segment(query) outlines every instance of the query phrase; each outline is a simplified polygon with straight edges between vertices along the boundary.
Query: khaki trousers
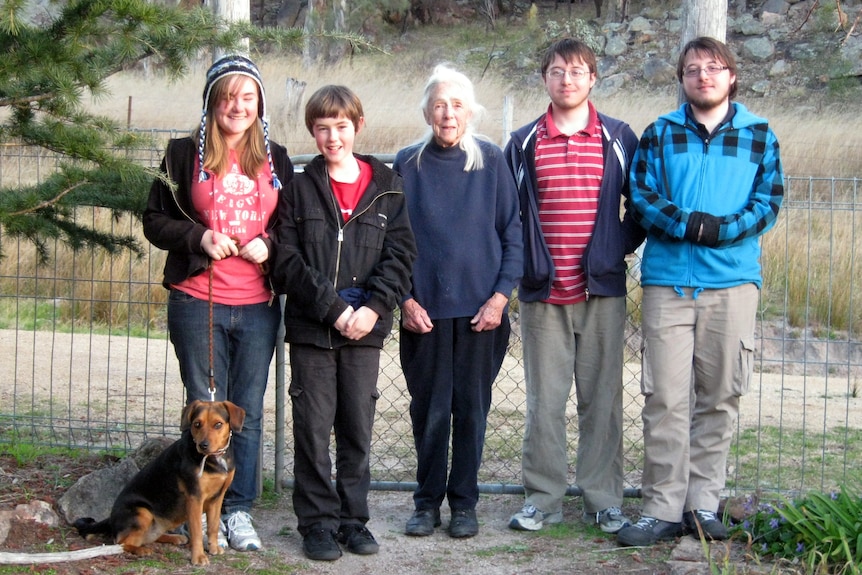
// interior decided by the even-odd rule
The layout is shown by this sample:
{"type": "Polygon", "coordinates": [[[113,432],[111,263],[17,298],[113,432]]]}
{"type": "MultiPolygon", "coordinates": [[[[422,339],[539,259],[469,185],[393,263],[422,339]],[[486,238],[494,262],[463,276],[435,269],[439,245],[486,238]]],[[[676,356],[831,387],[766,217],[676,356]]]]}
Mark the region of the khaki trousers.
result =
{"type": "Polygon", "coordinates": [[[755,320],[759,294],[754,284],[711,290],[649,286],[643,288],[643,351],[642,392],[645,397],[642,416],[644,432],[643,515],[678,523],[684,511],[696,509],[717,511],[721,489],[725,486],[727,456],[734,424],[738,416],[739,399],[749,388],[753,361],[755,320]]]}
{"type": "Polygon", "coordinates": [[[548,514],[561,511],[562,500],[568,486],[567,425],[566,413],[573,381],[576,387],[578,423],[578,443],[576,467],[576,482],[583,492],[585,512],[594,513],[608,507],[621,505],[623,497],[622,390],[622,371],[625,312],[625,297],[592,297],[586,302],[569,305],[556,305],[538,302],[520,304],[527,401],[522,467],[526,501],[548,514]]]}

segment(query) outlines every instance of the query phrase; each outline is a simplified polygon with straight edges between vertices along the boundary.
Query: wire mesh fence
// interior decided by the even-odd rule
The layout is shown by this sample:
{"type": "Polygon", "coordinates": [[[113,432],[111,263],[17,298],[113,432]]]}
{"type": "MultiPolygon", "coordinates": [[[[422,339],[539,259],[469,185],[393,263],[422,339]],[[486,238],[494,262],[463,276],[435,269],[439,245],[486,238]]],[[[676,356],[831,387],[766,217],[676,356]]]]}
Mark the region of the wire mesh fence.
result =
{"type": "MultiPolygon", "coordinates": [[[[72,252],[60,244],[53,245],[50,264],[40,265],[33,245],[0,235],[0,355],[0,445],[16,442],[96,450],[127,451],[151,436],[177,436],[184,393],[176,360],[166,332],[166,292],[160,283],[165,254],[148,246],[134,217],[115,219],[99,208],[79,209],[74,215],[100,227],[140,237],[146,254],[110,257],[98,251],[72,252]]],[[[862,235],[862,179],[789,177],[780,222],[764,237],[764,284],[758,321],[757,370],[749,393],[743,400],[728,467],[728,492],[830,490],[848,482],[859,463],[862,440],[862,285],[862,235]]],[[[519,492],[525,400],[517,299],[511,305],[512,334],[508,354],[495,384],[480,479],[484,491],[519,492]]],[[[398,357],[398,331],[385,342],[381,359],[377,411],[372,450],[372,476],[377,488],[410,489],[414,480],[415,462],[407,392],[398,357]]],[[[643,456],[641,422],[638,257],[632,255],[624,375],[625,472],[627,495],[637,495],[643,456]]],[[[291,477],[291,421],[284,393],[289,373],[282,345],[273,363],[266,401],[264,467],[279,481],[291,477]]],[[[0,187],[10,188],[38,181],[54,170],[56,157],[8,144],[0,150],[0,187]]],[[[571,494],[577,492],[574,462],[578,437],[574,392],[567,406],[571,494]]],[[[153,167],[161,159],[163,144],[141,152],[140,161],[153,167]]],[[[154,134],[159,141],[175,133],[154,134]]]]}

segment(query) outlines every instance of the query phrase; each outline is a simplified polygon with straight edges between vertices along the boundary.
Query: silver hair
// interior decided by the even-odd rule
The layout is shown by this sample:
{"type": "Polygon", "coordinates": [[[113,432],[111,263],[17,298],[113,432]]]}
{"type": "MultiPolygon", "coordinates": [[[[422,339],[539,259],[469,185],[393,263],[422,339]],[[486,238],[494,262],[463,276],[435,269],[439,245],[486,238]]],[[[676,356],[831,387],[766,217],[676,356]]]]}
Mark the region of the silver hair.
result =
{"type": "MultiPolygon", "coordinates": [[[[488,139],[483,136],[477,134],[475,129],[486,109],[476,101],[474,88],[472,83],[467,76],[445,64],[439,64],[434,69],[425,86],[420,107],[423,113],[430,112],[431,98],[439,85],[450,85],[459,91],[465,108],[471,112],[465,131],[458,145],[465,153],[466,157],[464,171],[481,170],[484,166],[484,160],[477,139],[488,139]]],[[[430,127],[421,141],[421,145],[416,153],[417,167],[419,167],[423,151],[434,139],[433,129],[430,127]]]]}

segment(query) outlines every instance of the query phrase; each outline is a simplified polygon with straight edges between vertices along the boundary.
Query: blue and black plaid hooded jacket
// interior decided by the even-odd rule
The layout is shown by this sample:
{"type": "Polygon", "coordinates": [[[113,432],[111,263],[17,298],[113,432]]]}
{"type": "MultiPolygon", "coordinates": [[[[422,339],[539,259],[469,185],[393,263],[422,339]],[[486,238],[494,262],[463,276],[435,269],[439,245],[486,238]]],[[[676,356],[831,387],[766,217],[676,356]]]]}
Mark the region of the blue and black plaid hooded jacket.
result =
{"type": "Polygon", "coordinates": [[[777,139],[765,120],[749,112],[742,104],[732,102],[733,112],[709,136],[692,118],[685,104],[675,111],[660,117],[645,130],[640,140],[631,169],[631,198],[635,219],[648,233],[641,272],[642,284],[710,289],[731,287],[751,282],[762,285],[759,236],[774,225],[784,195],[784,179],[777,139]],[[718,240],[712,248],[684,240],[686,228],[692,212],[703,212],[719,218],[718,240]]]}

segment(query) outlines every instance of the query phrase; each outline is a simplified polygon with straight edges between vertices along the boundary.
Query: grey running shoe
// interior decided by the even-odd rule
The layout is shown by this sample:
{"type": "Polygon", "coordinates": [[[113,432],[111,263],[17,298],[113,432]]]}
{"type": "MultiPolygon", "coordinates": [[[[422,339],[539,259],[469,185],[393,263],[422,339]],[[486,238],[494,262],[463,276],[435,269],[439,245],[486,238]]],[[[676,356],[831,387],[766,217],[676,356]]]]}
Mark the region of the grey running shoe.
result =
{"type": "Polygon", "coordinates": [[[227,539],[232,549],[239,551],[253,551],[261,548],[261,541],[253,526],[251,517],[246,511],[237,511],[228,515],[226,522],[227,539]]]}
{"type": "Polygon", "coordinates": [[[520,511],[512,516],[509,523],[510,529],[525,531],[538,531],[546,524],[554,524],[562,522],[562,511],[546,513],[538,509],[533,504],[525,504],[520,511]]]}
{"type": "Polygon", "coordinates": [[[619,507],[609,507],[594,514],[593,518],[595,522],[603,532],[612,534],[616,533],[625,527],[630,526],[632,523],[629,518],[624,515],[619,507]]]}

